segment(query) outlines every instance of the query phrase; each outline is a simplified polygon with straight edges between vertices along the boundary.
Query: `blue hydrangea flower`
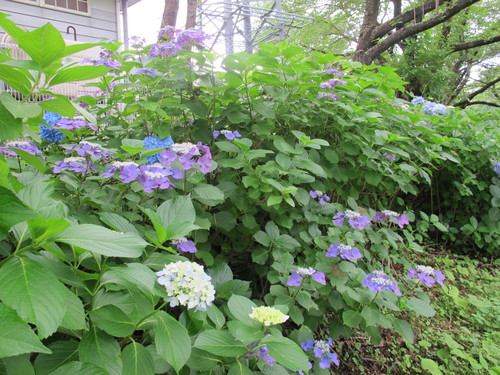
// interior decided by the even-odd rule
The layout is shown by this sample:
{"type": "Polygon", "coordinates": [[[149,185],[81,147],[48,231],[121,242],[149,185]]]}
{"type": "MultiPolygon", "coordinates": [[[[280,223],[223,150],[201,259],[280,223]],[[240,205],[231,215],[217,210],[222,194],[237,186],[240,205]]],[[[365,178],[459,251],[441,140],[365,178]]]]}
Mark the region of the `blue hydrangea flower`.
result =
{"type": "Polygon", "coordinates": [[[311,267],[306,268],[302,267],[298,267],[295,269],[291,269],[292,273],[290,277],[288,278],[287,283],[288,286],[300,286],[302,282],[304,277],[310,277],[317,282],[323,285],[326,285],[325,273],[318,271],[311,267]]]}
{"type": "MultiPolygon", "coordinates": [[[[171,146],[175,143],[171,137],[164,138],[162,139],[156,136],[149,136],[144,139],[144,145],[147,149],[160,148],[166,148],[171,146]]],[[[160,153],[157,153],[146,157],[148,164],[158,163],[160,160],[160,153]]]]}
{"type": "Polygon", "coordinates": [[[43,121],[52,126],[54,126],[57,121],[61,120],[62,116],[56,113],[50,112],[46,112],[43,117],[43,121]]]}
{"type": "Polygon", "coordinates": [[[417,105],[424,102],[425,100],[422,96],[418,96],[411,100],[411,102],[413,105],[417,105]]]}
{"type": "Polygon", "coordinates": [[[393,291],[396,295],[401,296],[402,294],[396,282],[392,281],[389,276],[382,271],[373,271],[369,274],[363,279],[363,286],[369,288],[372,292],[389,291],[393,291]]]}
{"type": "Polygon", "coordinates": [[[363,229],[371,223],[370,219],[366,216],[360,214],[356,212],[350,210],[346,210],[343,212],[338,212],[333,218],[333,223],[337,226],[342,226],[346,218],[347,219],[352,228],[359,229],[363,229]]]}
{"type": "Polygon", "coordinates": [[[494,169],[494,171],[498,174],[496,175],[500,176],[500,162],[497,162],[493,169],[494,169]]]}
{"type": "Polygon", "coordinates": [[[333,243],[328,249],[326,255],[328,257],[335,257],[339,256],[343,259],[350,260],[348,261],[353,261],[362,257],[362,255],[358,249],[345,244],[333,243]]]}
{"type": "Polygon", "coordinates": [[[418,278],[421,282],[430,287],[436,282],[439,284],[444,285],[443,282],[446,278],[442,272],[435,269],[429,266],[418,265],[414,268],[410,268],[407,277],[412,278],[418,278]]]}
{"type": "Polygon", "coordinates": [[[441,116],[446,114],[448,110],[446,106],[442,104],[436,103],[434,107],[431,110],[431,114],[435,116],[441,116]]]}
{"type": "Polygon", "coordinates": [[[319,364],[320,368],[325,369],[330,367],[333,362],[336,366],[340,365],[337,354],[332,352],[333,340],[328,337],[328,341],[320,340],[316,340],[310,339],[305,341],[301,343],[301,346],[304,351],[308,351],[312,349],[316,358],[321,359],[319,364]]]}
{"type": "Polygon", "coordinates": [[[110,152],[105,149],[99,144],[86,141],[81,141],[77,144],[73,145],[67,153],[68,154],[75,152],[81,157],[85,157],[89,156],[106,161],[114,156],[110,152]]]}
{"type": "Polygon", "coordinates": [[[133,74],[138,75],[143,74],[148,75],[152,78],[156,77],[157,74],[161,74],[160,73],[158,70],[148,67],[144,67],[146,68],[140,68],[133,74]]]}
{"type": "Polygon", "coordinates": [[[64,140],[65,136],[63,133],[56,129],[51,128],[45,125],[39,125],[40,133],[40,137],[50,143],[56,143],[60,142],[64,140]]]}

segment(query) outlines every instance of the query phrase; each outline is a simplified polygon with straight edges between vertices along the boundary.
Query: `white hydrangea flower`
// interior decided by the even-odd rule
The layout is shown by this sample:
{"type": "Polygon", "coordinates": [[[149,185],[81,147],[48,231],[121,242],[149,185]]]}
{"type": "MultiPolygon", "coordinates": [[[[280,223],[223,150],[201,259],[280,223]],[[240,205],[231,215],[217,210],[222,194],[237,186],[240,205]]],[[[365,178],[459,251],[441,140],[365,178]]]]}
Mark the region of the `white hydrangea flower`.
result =
{"type": "Polygon", "coordinates": [[[165,265],[164,269],[156,273],[158,277],[158,283],[165,286],[168,297],[164,300],[169,302],[171,307],[179,305],[187,306],[189,309],[194,308],[197,310],[205,311],[215,298],[215,290],[211,282],[211,277],[204,272],[203,266],[193,262],[185,261],[179,261],[165,265]]]}

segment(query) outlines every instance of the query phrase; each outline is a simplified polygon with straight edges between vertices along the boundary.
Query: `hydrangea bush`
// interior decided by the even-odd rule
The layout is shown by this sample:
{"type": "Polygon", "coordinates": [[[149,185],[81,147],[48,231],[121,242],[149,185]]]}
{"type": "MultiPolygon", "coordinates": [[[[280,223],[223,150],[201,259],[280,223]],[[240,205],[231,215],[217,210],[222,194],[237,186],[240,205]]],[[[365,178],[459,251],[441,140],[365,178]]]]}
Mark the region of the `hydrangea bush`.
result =
{"type": "Polygon", "coordinates": [[[495,163],[500,160],[493,112],[446,110],[436,116],[419,107],[395,98],[395,90],[402,90],[403,83],[391,68],[364,66],[330,55],[310,54],[295,46],[262,44],[256,54],[237,53],[224,58],[222,71],[213,68],[214,55],[200,49],[206,36],[202,31],[163,29],[156,44],[148,46],[135,37],[132,50],[119,52],[117,44],[104,44],[100,61],[61,63],[66,56],[96,45],[66,46],[56,29],[49,24],[31,32],[22,31],[0,13],[0,24],[25,50],[30,60],[19,65],[6,53],[1,55],[0,78],[27,100],[16,102],[9,93],[0,93],[0,192],[2,198],[0,228],[0,369],[29,369],[41,374],[93,373],[122,374],[176,374],[327,373],[338,366],[346,366],[340,343],[361,330],[377,346],[389,329],[411,344],[414,338],[408,316],[433,317],[431,288],[447,282],[431,265],[413,265],[411,253],[424,251],[428,239],[457,242],[462,218],[467,217],[475,227],[488,228],[488,234],[472,234],[472,243],[487,250],[498,244],[499,184],[495,163]],[[438,211],[424,199],[442,185],[441,176],[470,176],[454,185],[464,197],[477,190],[488,207],[481,211],[465,199],[460,221],[446,189],[438,211]],[[52,85],[95,79],[96,93],[71,99],[50,92],[52,85]],[[474,162],[477,174],[461,165],[463,160],[474,162]],[[38,71],[45,79],[36,80],[31,71],[38,71]]]}

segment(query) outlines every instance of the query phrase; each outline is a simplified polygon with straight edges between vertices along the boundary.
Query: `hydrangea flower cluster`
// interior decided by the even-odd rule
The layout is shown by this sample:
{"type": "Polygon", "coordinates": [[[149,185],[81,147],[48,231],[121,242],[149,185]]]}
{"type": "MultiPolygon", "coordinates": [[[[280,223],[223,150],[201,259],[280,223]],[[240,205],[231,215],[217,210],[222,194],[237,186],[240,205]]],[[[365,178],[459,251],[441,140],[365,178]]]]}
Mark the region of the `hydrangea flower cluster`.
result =
{"type": "Polygon", "coordinates": [[[419,97],[416,97],[411,100],[411,104],[416,105],[423,103],[426,100],[421,96],[417,96],[419,97]]]}
{"type": "Polygon", "coordinates": [[[376,212],[376,213],[373,219],[373,222],[375,222],[391,220],[397,223],[400,228],[404,228],[405,225],[409,224],[409,220],[406,214],[402,214],[389,210],[385,210],[381,212],[376,212]]]}
{"type": "Polygon", "coordinates": [[[493,168],[495,172],[496,172],[499,177],[500,175],[500,162],[497,162],[494,167],[495,168],[493,168]]]}
{"type": "Polygon", "coordinates": [[[333,89],[338,85],[346,85],[346,83],[344,80],[338,79],[331,79],[327,81],[320,84],[320,88],[325,89],[333,89]]]}
{"type": "Polygon", "coordinates": [[[53,167],[53,173],[60,173],[64,170],[72,171],[78,173],[88,174],[92,171],[97,171],[93,163],[82,157],[68,157],[61,161],[57,161],[53,167]]]}
{"type": "Polygon", "coordinates": [[[305,341],[301,343],[301,346],[304,351],[308,351],[312,349],[316,358],[320,359],[319,365],[321,369],[325,369],[330,367],[332,363],[338,366],[340,365],[337,354],[332,351],[333,343],[332,338],[328,338],[328,341],[322,340],[316,340],[310,339],[305,341]]]}
{"type": "Polygon", "coordinates": [[[431,101],[427,101],[422,97],[420,96],[413,99],[412,99],[411,103],[415,105],[417,105],[423,103],[422,105],[422,109],[426,114],[430,114],[434,116],[442,116],[447,114],[448,110],[448,109],[445,105],[437,103],[431,101]]]}
{"type": "Polygon", "coordinates": [[[187,306],[188,309],[195,308],[195,311],[205,311],[210,304],[215,300],[215,290],[211,282],[211,277],[204,272],[203,266],[193,262],[185,261],[179,261],[165,265],[164,269],[156,273],[159,284],[165,286],[168,297],[164,300],[169,302],[171,307],[180,305],[187,306]]]}
{"type": "Polygon", "coordinates": [[[333,93],[319,92],[317,98],[319,99],[323,99],[325,100],[329,98],[329,99],[338,100],[338,95],[333,93]]]}
{"type": "MultiPolygon", "coordinates": [[[[162,148],[166,148],[171,146],[175,143],[171,137],[164,138],[162,139],[156,136],[149,136],[144,139],[143,144],[147,149],[162,148]]],[[[160,152],[146,157],[148,161],[147,165],[160,162],[160,152]]]]}
{"type": "Polygon", "coordinates": [[[162,73],[161,72],[155,69],[148,67],[143,67],[145,68],[140,68],[135,71],[134,75],[140,75],[142,74],[147,75],[152,78],[153,78],[157,77],[155,76],[162,73]]]}
{"type": "Polygon", "coordinates": [[[42,124],[39,125],[40,133],[40,137],[50,143],[57,143],[62,141],[66,137],[63,133],[58,130],[53,128],[58,121],[61,120],[61,115],[51,112],[46,112],[43,117],[43,121],[52,127],[47,126],[42,124]]]}
{"type": "Polygon", "coordinates": [[[132,36],[129,40],[130,46],[137,49],[142,47],[146,43],[146,39],[143,37],[136,36],[132,36]]]}
{"type": "Polygon", "coordinates": [[[396,160],[396,155],[394,154],[384,153],[384,157],[389,160],[396,160]]]}
{"type": "Polygon", "coordinates": [[[439,284],[444,285],[443,282],[446,278],[442,272],[433,268],[429,266],[418,265],[414,268],[410,268],[407,277],[412,278],[418,278],[421,282],[430,287],[436,282],[439,284]]]}
{"type": "Polygon", "coordinates": [[[378,271],[376,270],[366,276],[363,280],[362,286],[369,288],[372,292],[389,291],[393,291],[396,295],[401,296],[402,294],[396,282],[392,281],[389,276],[382,271],[378,271]]]}
{"type": "Polygon", "coordinates": [[[117,61],[117,60],[112,58],[111,55],[112,57],[113,52],[108,50],[104,50],[100,52],[100,59],[95,60],[89,59],[84,59],[80,62],[83,63],[92,63],[94,66],[98,66],[102,65],[109,68],[114,69],[118,69],[122,66],[121,62],[117,61]]]}
{"type": "Polygon", "coordinates": [[[81,157],[85,157],[87,156],[102,160],[106,162],[111,157],[115,156],[105,149],[99,144],[86,141],[80,141],[79,143],[72,146],[67,153],[68,154],[75,152],[81,157]]]}
{"type": "Polygon", "coordinates": [[[205,40],[210,38],[210,36],[201,30],[194,29],[182,30],[178,30],[171,26],[168,26],[160,30],[158,37],[158,42],[151,47],[148,54],[153,57],[160,56],[173,56],[182,50],[186,50],[193,45],[198,44],[202,44],[205,40]]]}
{"type": "Polygon", "coordinates": [[[326,253],[326,257],[335,257],[339,256],[343,259],[350,260],[348,261],[353,261],[362,257],[362,255],[358,249],[345,244],[333,243],[328,249],[326,253]]]}
{"type": "Polygon", "coordinates": [[[74,119],[66,118],[59,118],[61,119],[57,121],[52,125],[54,126],[62,129],[69,130],[79,129],[84,127],[88,127],[94,131],[97,131],[96,127],[91,123],[79,118],[74,119]]]}
{"type": "Polygon", "coordinates": [[[363,229],[371,223],[370,219],[366,216],[360,214],[356,212],[350,210],[346,210],[343,212],[338,212],[333,218],[333,223],[337,226],[342,226],[345,220],[347,219],[352,228],[359,229],[363,229]]]}
{"type": "MultiPolygon", "coordinates": [[[[276,360],[271,356],[269,354],[267,346],[263,346],[251,351],[245,355],[245,358],[249,358],[253,356],[255,356],[259,358],[264,360],[269,366],[273,366],[276,362],[276,360]]],[[[254,342],[246,346],[248,349],[252,349],[254,347],[258,344],[258,342],[254,342]]]]}
{"type": "Polygon", "coordinates": [[[31,154],[39,154],[42,152],[38,148],[33,142],[25,140],[16,140],[12,141],[8,141],[0,145],[0,154],[15,156],[18,154],[14,153],[16,152],[6,148],[13,148],[21,150],[31,154]]]}
{"type": "Polygon", "coordinates": [[[182,253],[185,252],[189,253],[193,253],[197,252],[197,250],[194,242],[184,237],[180,238],[171,240],[172,244],[175,246],[178,251],[182,253]]]}
{"type": "Polygon", "coordinates": [[[169,148],[160,152],[160,163],[166,167],[170,166],[175,160],[179,161],[183,170],[189,170],[196,164],[197,164],[201,172],[205,174],[209,172],[212,164],[212,156],[209,147],[199,142],[195,144],[188,142],[183,143],[175,143],[169,148]]]}
{"type": "Polygon", "coordinates": [[[316,190],[312,191],[309,191],[309,195],[314,199],[319,199],[319,204],[322,205],[327,204],[325,203],[330,202],[331,198],[327,195],[320,191],[316,190]]]}
{"type": "Polygon", "coordinates": [[[290,277],[288,278],[287,283],[288,286],[300,286],[302,283],[304,277],[310,277],[317,282],[323,285],[326,285],[325,273],[318,271],[311,267],[305,268],[303,267],[291,268],[292,273],[290,277]]]}
{"type": "Polygon", "coordinates": [[[219,135],[223,135],[226,139],[231,140],[241,137],[241,135],[237,130],[233,131],[227,130],[219,130],[221,131],[216,130],[214,131],[213,132],[213,137],[218,139],[219,135]]]}
{"type": "Polygon", "coordinates": [[[136,171],[139,167],[138,163],[133,162],[129,162],[113,161],[102,176],[106,178],[113,177],[116,172],[118,172],[121,174],[119,176],[123,183],[129,183],[135,180],[138,174],[137,175],[136,171]]]}
{"type": "Polygon", "coordinates": [[[340,76],[345,76],[345,73],[339,71],[338,69],[334,68],[329,68],[324,71],[324,74],[330,74],[340,76]]]}
{"type": "Polygon", "coordinates": [[[284,314],[280,311],[272,307],[265,306],[261,306],[256,308],[252,308],[252,313],[249,314],[249,317],[267,326],[275,325],[284,323],[290,316],[284,314]]]}

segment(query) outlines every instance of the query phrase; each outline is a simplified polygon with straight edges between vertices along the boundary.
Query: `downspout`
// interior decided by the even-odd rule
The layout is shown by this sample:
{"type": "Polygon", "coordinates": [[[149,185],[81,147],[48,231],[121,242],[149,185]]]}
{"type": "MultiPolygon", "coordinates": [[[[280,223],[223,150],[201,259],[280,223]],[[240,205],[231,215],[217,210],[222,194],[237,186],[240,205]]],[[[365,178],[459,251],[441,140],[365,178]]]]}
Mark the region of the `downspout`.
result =
{"type": "Polygon", "coordinates": [[[121,12],[120,8],[120,4],[121,0],[115,0],[115,18],[117,33],[117,39],[120,43],[124,41],[123,35],[122,20],[120,16],[120,12],[121,12]]]}
{"type": "Polygon", "coordinates": [[[129,49],[129,45],[128,26],[128,16],[127,11],[128,7],[127,0],[121,0],[122,11],[123,23],[123,34],[125,51],[129,49]]]}

